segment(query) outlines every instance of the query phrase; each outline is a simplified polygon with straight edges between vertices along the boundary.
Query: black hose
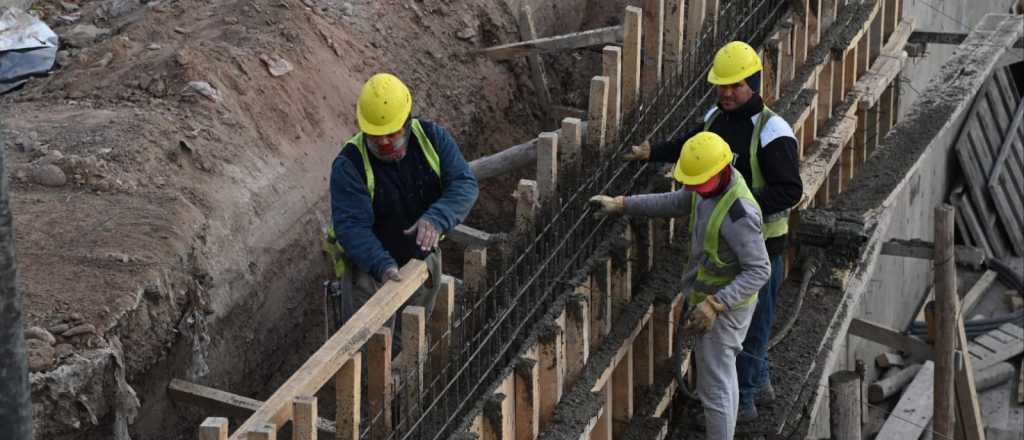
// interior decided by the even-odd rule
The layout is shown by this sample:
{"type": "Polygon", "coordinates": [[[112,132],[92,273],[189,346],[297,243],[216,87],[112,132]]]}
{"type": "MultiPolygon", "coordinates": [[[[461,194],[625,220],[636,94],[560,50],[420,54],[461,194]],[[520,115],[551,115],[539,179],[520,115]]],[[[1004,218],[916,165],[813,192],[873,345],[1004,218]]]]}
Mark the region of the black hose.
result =
{"type": "Polygon", "coordinates": [[[803,271],[801,284],[794,310],[784,326],[778,333],[773,336],[768,345],[769,351],[783,340],[791,330],[799,316],[804,298],[809,287],[810,281],[821,265],[822,249],[815,247],[807,247],[808,254],[803,260],[803,271]]]}
{"type": "Polygon", "coordinates": [[[987,267],[997,273],[999,280],[1008,286],[1018,291],[1024,297],[1024,273],[1018,272],[1001,260],[990,258],[985,261],[987,267]]]}
{"type": "Polygon", "coordinates": [[[684,301],[684,307],[681,319],[677,324],[678,328],[673,343],[673,372],[679,388],[688,399],[695,400],[699,400],[695,389],[691,389],[683,373],[684,364],[688,357],[686,355],[691,351],[687,346],[687,339],[691,339],[695,335],[690,335],[686,332],[685,327],[695,307],[691,306],[688,301],[684,301]]]}

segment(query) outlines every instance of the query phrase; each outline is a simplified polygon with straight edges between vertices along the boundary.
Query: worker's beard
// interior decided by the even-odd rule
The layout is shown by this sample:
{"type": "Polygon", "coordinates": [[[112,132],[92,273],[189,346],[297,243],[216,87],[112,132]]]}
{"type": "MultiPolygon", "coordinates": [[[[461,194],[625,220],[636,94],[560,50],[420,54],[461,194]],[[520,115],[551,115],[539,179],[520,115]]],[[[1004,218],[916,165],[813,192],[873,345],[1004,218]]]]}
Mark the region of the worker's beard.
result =
{"type": "Polygon", "coordinates": [[[395,142],[387,143],[378,143],[378,138],[367,136],[366,141],[367,149],[378,159],[385,162],[398,162],[406,155],[408,142],[410,134],[408,129],[405,134],[395,142]]]}

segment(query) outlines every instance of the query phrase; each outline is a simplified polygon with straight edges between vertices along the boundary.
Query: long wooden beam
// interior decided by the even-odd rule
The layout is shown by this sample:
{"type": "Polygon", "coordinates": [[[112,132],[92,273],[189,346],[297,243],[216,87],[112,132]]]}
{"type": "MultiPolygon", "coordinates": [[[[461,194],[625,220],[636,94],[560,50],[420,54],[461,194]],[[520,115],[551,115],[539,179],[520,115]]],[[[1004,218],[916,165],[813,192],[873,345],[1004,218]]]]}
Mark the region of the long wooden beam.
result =
{"type": "Polygon", "coordinates": [[[544,53],[602,45],[621,42],[623,37],[623,26],[612,26],[556,36],[541,38],[491,47],[483,49],[477,52],[496,60],[505,60],[535,54],[544,53]]]}
{"type": "MultiPolygon", "coordinates": [[[[509,147],[499,152],[470,161],[469,166],[477,180],[483,180],[499,176],[536,163],[537,157],[537,147],[538,137],[527,142],[509,147]]],[[[584,135],[582,141],[586,142],[588,123],[585,121],[580,124],[580,130],[584,135]]],[[[562,138],[561,129],[553,131],[562,138]]]]}
{"type": "Polygon", "coordinates": [[[292,402],[296,396],[315,395],[374,334],[366,329],[380,328],[413,294],[426,280],[428,276],[426,264],[420,260],[412,260],[403,267],[400,272],[401,282],[388,282],[376,292],[366,304],[362,307],[315,353],[251,416],[232,434],[231,440],[243,440],[248,432],[269,423],[281,427],[290,420],[292,415],[292,402]]]}

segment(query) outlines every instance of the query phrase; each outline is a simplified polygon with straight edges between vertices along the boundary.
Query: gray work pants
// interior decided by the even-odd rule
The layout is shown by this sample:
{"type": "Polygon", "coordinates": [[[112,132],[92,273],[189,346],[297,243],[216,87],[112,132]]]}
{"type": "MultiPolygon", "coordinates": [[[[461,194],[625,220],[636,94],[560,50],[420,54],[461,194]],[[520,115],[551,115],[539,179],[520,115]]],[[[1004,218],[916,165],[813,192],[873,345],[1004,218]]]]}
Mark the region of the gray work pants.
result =
{"type": "Polygon", "coordinates": [[[755,308],[752,304],[745,307],[720,314],[710,330],[697,338],[695,350],[697,366],[697,391],[703,405],[706,423],[706,439],[711,440],[731,440],[734,436],[739,404],[739,388],[736,370],[736,358],[742,350],[742,344],[748,330],[755,308]]]}
{"type": "MultiPolygon", "coordinates": [[[[343,299],[343,322],[347,320],[373,296],[381,286],[372,276],[350,265],[350,269],[342,281],[344,290],[351,293],[343,299]]],[[[437,248],[424,260],[427,265],[429,276],[428,280],[416,291],[403,307],[409,305],[420,306],[425,309],[425,318],[429,320],[441,287],[442,261],[441,249],[437,248]]],[[[400,347],[401,319],[396,320],[392,316],[386,323],[393,331],[393,353],[399,353],[400,347]]]]}

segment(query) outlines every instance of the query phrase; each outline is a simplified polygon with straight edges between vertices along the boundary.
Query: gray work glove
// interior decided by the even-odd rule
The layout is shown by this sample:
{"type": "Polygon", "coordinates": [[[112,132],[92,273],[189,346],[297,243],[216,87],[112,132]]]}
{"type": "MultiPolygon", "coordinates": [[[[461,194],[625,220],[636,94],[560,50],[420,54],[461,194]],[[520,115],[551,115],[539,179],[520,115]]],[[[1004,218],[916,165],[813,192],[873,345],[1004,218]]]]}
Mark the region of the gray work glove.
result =
{"type": "Polygon", "coordinates": [[[651,153],[651,147],[649,141],[644,141],[643,143],[637,146],[632,146],[630,152],[623,154],[622,159],[628,161],[645,161],[649,160],[651,153]]]}
{"type": "Polygon", "coordinates": [[[589,198],[589,203],[599,210],[595,214],[600,217],[611,215],[619,215],[623,213],[624,209],[624,197],[622,196],[613,197],[604,195],[597,195],[589,198]]]}
{"type": "Polygon", "coordinates": [[[385,270],[382,277],[382,281],[386,283],[390,281],[400,282],[402,280],[399,271],[397,267],[391,266],[385,270]]]}

